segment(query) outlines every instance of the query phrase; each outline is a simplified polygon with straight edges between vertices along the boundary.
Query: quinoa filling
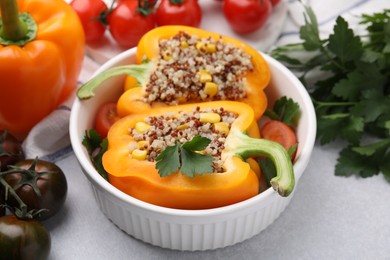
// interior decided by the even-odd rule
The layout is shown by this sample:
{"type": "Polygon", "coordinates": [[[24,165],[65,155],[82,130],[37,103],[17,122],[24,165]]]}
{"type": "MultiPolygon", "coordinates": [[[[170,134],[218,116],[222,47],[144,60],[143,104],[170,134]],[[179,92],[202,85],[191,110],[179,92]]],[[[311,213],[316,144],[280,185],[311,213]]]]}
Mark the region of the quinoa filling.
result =
{"type": "Polygon", "coordinates": [[[137,123],[134,128],[128,129],[136,142],[130,144],[129,148],[133,158],[151,161],[155,161],[156,157],[169,146],[175,145],[178,142],[182,144],[190,140],[195,136],[200,136],[205,137],[211,140],[210,144],[202,151],[198,152],[209,155],[214,157],[213,166],[214,172],[223,172],[222,167],[223,163],[221,159],[221,153],[224,148],[224,144],[232,124],[237,117],[237,115],[229,111],[225,111],[222,107],[217,109],[209,109],[201,111],[198,106],[191,112],[179,112],[177,115],[169,114],[147,117],[142,121],[137,123]]]}
{"type": "Polygon", "coordinates": [[[160,58],[157,64],[156,70],[151,74],[150,79],[146,86],[146,94],[144,98],[145,102],[161,101],[170,104],[178,104],[189,100],[194,101],[219,100],[238,100],[246,97],[245,85],[247,72],[253,70],[253,66],[250,55],[246,54],[242,49],[236,47],[230,43],[224,43],[222,36],[217,41],[210,37],[206,38],[200,38],[195,35],[190,35],[184,32],[179,32],[178,34],[168,39],[164,39],[159,41],[160,58]]]}

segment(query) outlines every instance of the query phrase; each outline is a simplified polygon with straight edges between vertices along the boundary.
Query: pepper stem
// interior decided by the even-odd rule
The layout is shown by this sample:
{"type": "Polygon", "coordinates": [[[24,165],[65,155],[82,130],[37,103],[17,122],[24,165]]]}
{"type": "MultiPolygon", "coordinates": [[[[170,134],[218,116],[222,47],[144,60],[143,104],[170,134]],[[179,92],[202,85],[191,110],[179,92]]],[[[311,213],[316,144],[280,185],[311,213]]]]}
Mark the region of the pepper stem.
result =
{"type": "Polygon", "coordinates": [[[1,33],[4,38],[11,40],[17,41],[22,39],[26,37],[27,32],[27,28],[25,24],[19,17],[18,5],[16,0],[0,0],[0,6],[2,21],[3,25],[1,33]]]}
{"type": "Polygon", "coordinates": [[[22,46],[31,40],[35,39],[37,31],[37,27],[35,22],[29,13],[19,13],[17,1],[15,0],[1,0],[0,3],[0,44],[5,45],[18,45],[22,46]]]}
{"type": "Polygon", "coordinates": [[[100,86],[104,81],[112,77],[122,75],[128,75],[134,77],[142,86],[148,80],[153,63],[149,61],[145,63],[139,64],[134,64],[115,67],[109,69],[103,72],[91,79],[80,87],[77,92],[77,97],[81,99],[88,99],[94,96],[94,92],[96,88],[100,86]]]}
{"type": "Polygon", "coordinates": [[[276,176],[270,180],[271,187],[284,197],[290,195],[295,185],[295,180],[293,167],[291,159],[284,147],[276,142],[264,139],[256,138],[252,138],[238,130],[231,130],[235,132],[230,132],[228,138],[226,141],[225,151],[223,156],[235,155],[240,157],[244,160],[253,157],[265,156],[270,158],[274,164],[276,169],[276,176]]]}

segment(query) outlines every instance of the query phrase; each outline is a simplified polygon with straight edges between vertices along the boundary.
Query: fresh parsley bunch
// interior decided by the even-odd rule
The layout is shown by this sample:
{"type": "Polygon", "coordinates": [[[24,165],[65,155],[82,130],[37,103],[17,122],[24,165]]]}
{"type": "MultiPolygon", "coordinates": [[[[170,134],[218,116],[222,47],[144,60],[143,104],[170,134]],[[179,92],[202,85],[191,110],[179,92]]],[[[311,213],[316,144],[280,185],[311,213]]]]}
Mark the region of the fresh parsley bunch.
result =
{"type": "Polygon", "coordinates": [[[320,38],[317,20],[313,10],[305,5],[305,24],[300,29],[300,37],[304,42],[279,47],[273,50],[271,55],[282,62],[298,75],[310,94],[316,110],[318,124],[317,137],[321,144],[326,144],[341,138],[346,141],[346,147],[341,151],[336,165],[335,174],[342,176],[358,175],[362,177],[369,177],[382,172],[390,182],[390,10],[361,16],[361,24],[366,27],[367,35],[356,35],[342,16],[338,17],[332,33],[326,40],[320,38]],[[309,83],[310,78],[313,74],[317,75],[313,81],[309,83]]]}

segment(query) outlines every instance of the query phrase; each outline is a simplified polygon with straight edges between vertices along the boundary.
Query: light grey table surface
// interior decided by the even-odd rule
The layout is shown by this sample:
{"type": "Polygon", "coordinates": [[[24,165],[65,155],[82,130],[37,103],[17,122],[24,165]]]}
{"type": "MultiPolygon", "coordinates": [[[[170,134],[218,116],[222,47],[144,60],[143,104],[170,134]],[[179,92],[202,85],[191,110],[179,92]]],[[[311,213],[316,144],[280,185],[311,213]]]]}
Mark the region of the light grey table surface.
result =
{"type": "Polygon", "coordinates": [[[296,192],[290,204],[277,220],[261,233],[239,244],[216,250],[201,252],[183,252],[159,248],[135,239],[120,230],[102,214],[93,196],[89,182],[81,171],[73,153],[57,163],[63,168],[68,178],[69,191],[65,207],[58,215],[44,223],[50,230],[52,237],[52,249],[50,259],[108,259],[112,260],[123,259],[282,259],[390,259],[390,184],[380,175],[366,179],[354,177],[339,177],[334,175],[334,168],[341,145],[334,144],[326,146],[315,145],[310,162],[297,187],[296,192]]]}

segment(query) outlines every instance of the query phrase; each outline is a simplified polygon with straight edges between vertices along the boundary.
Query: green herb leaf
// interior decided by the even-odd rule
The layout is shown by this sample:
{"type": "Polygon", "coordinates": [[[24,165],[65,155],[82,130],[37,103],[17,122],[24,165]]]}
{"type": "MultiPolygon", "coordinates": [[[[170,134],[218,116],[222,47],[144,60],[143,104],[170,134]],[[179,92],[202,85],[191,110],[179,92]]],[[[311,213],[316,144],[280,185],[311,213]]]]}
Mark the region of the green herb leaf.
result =
{"type": "Polygon", "coordinates": [[[306,13],[304,14],[305,24],[300,29],[300,36],[304,41],[303,46],[304,46],[306,50],[310,51],[318,49],[322,46],[322,42],[319,35],[319,32],[317,19],[313,11],[309,6],[305,6],[305,9],[306,13]]]}
{"type": "Polygon", "coordinates": [[[290,147],[287,151],[287,152],[290,157],[291,159],[293,155],[296,151],[298,146],[298,144],[294,144],[294,145],[290,147]]]}
{"type": "MultiPolygon", "coordinates": [[[[373,176],[381,171],[390,182],[390,159],[389,150],[381,147],[382,141],[386,144],[390,137],[390,8],[378,13],[361,15],[361,24],[366,26],[366,31],[360,36],[355,34],[344,18],[338,17],[332,32],[327,39],[319,39],[317,20],[311,8],[305,6],[305,24],[300,29],[301,43],[293,43],[275,48],[271,54],[280,59],[289,68],[298,74],[299,78],[308,90],[316,110],[317,118],[317,137],[322,145],[340,139],[347,141],[346,147],[341,151],[335,171],[336,175],[350,176],[354,174],[364,177],[373,176]],[[378,144],[361,146],[361,143],[372,138],[378,138],[378,144]],[[317,80],[312,78],[312,72],[316,72],[317,80]],[[303,48],[306,52],[302,53],[303,48]]],[[[278,114],[273,112],[272,117],[278,114]]]]}
{"type": "Polygon", "coordinates": [[[360,58],[363,52],[362,45],[360,37],[354,35],[353,29],[348,28],[348,23],[341,17],[336,18],[336,24],[334,27],[334,33],[329,36],[329,47],[328,45],[329,50],[337,56],[343,65],[346,65],[347,62],[360,58]]]}
{"type": "Polygon", "coordinates": [[[205,149],[209,144],[211,140],[205,137],[195,136],[189,141],[181,145],[177,143],[173,146],[169,146],[162,152],[157,156],[156,160],[157,162],[156,167],[161,177],[168,176],[176,172],[180,169],[181,173],[186,175],[189,177],[194,177],[196,174],[201,175],[205,173],[211,173],[213,170],[213,157],[208,155],[199,154],[195,151],[200,151],[205,149]]]}
{"type": "Polygon", "coordinates": [[[335,170],[335,174],[338,176],[348,176],[357,175],[363,177],[370,177],[378,174],[379,170],[378,166],[368,161],[367,157],[358,154],[358,153],[354,152],[349,148],[344,148],[341,152],[336,165],[335,170]]]}
{"type": "Polygon", "coordinates": [[[390,166],[388,161],[390,158],[390,138],[385,140],[370,144],[365,146],[353,147],[348,147],[343,150],[340,154],[336,168],[336,175],[345,176],[349,176],[353,174],[357,174],[362,177],[370,177],[379,174],[380,171],[385,171],[384,173],[388,174],[389,166],[390,166]]]}
{"type": "Polygon", "coordinates": [[[273,109],[268,109],[265,111],[265,115],[271,118],[271,119],[281,121],[290,126],[294,124],[296,120],[300,113],[300,111],[299,104],[292,99],[284,96],[276,100],[274,104],[273,109]]]}
{"type": "Polygon", "coordinates": [[[182,145],[181,152],[182,164],[181,169],[181,173],[186,175],[189,177],[194,177],[196,173],[197,174],[201,175],[204,173],[209,173],[213,172],[212,161],[213,163],[213,157],[206,155],[201,154],[185,149],[182,145]]]}
{"type": "Polygon", "coordinates": [[[106,138],[102,139],[101,138],[99,134],[93,129],[88,130],[90,131],[85,131],[85,134],[82,143],[87,150],[88,153],[92,163],[98,172],[102,177],[108,181],[108,174],[105,170],[102,163],[102,158],[103,154],[107,151],[108,145],[108,141],[106,138]]]}
{"type": "Polygon", "coordinates": [[[203,150],[210,144],[211,140],[207,138],[199,136],[194,136],[191,140],[187,142],[182,145],[182,148],[187,150],[190,151],[199,151],[203,150]]]}
{"type": "Polygon", "coordinates": [[[271,159],[267,157],[262,157],[258,159],[258,162],[260,166],[262,174],[263,174],[269,187],[270,187],[270,180],[276,176],[276,169],[271,159]]]}
{"type": "Polygon", "coordinates": [[[156,157],[156,169],[158,169],[159,175],[162,177],[171,175],[173,173],[178,171],[180,167],[180,162],[179,153],[180,145],[181,144],[177,143],[173,146],[169,146],[161,153],[156,157]]]}

